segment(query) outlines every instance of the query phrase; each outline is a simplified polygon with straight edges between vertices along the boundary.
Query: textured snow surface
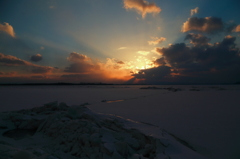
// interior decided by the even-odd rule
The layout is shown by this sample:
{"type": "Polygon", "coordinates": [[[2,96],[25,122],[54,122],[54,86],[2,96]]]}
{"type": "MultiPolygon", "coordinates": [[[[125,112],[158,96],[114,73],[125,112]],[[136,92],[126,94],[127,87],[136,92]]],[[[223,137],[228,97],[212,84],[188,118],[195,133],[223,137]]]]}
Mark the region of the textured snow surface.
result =
{"type": "Polygon", "coordinates": [[[136,122],[111,115],[96,114],[89,110],[85,105],[73,106],[69,107],[64,103],[52,102],[46,104],[42,107],[38,107],[16,111],[1,112],[0,115],[0,159],[74,159],[78,158],[85,159],[112,159],[122,159],[126,158],[133,159],[144,159],[148,158],[153,159],[200,159],[205,158],[193,150],[192,150],[190,146],[174,136],[155,126],[145,124],[136,122]]]}

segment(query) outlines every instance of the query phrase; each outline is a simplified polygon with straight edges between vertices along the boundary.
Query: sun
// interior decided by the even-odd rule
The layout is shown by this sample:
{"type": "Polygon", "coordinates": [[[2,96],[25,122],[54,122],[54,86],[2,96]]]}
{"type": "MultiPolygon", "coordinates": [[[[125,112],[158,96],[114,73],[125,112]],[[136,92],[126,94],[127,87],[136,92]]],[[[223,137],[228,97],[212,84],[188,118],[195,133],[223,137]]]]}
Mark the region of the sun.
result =
{"type": "Polygon", "coordinates": [[[135,60],[129,62],[128,64],[128,68],[132,70],[133,73],[137,73],[141,70],[149,69],[155,67],[156,67],[156,66],[153,61],[154,60],[151,60],[143,56],[137,56],[135,59],[135,60]]]}

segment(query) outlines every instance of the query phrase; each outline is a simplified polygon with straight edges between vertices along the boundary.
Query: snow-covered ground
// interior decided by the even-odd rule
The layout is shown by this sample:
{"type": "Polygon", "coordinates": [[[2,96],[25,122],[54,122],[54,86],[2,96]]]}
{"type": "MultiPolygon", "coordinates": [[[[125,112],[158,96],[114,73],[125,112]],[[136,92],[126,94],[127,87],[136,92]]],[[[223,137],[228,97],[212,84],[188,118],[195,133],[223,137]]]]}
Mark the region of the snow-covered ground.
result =
{"type": "MultiPolygon", "coordinates": [[[[186,147],[177,145],[177,140],[172,135],[185,141],[197,151],[195,154],[199,153],[209,158],[218,159],[238,159],[240,156],[240,125],[240,107],[240,86],[236,85],[226,86],[171,86],[140,86],[12,86],[0,87],[1,103],[0,110],[5,111],[34,108],[42,105],[51,101],[56,101],[65,102],[69,105],[79,105],[83,104],[94,112],[106,114],[113,114],[115,116],[120,116],[124,118],[148,124],[140,124],[139,122],[135,128],[140,129],[142,133],[148,135],[152,134],[156,139],[163,131],[170,137],[166,139],[175,142],[171,144],[179,148],[186,147]],[[142,87],[147,89],[140,89],[142,87]],[[150,131],[152,129],[155,131],[150,131]]],[[[176,154],[185,154],[179,153],[178,149],[174,149],[166,153],[173,155],[176,154]]],[[[130,122],[121,122],[128,126],[130,122]]],[[[37,140],[37,137],[31,140],[37,140]]],[[[184,149],[180,152],[186,152],[184,149]]]]}

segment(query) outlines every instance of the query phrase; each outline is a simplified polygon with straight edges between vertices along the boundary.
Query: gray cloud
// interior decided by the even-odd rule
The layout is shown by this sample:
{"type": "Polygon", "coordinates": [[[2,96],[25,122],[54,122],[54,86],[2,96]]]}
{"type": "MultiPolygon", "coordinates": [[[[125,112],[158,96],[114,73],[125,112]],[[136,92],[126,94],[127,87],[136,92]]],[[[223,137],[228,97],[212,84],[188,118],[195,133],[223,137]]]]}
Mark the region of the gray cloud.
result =
{"type": "MultiPolygon", "coordinates": [[[[167,66],[163,66],[165,65],[156,67],[143,70],[140,70],[138,74],[133,74],[135,80],[136,79],[144,79],[146,84],[152,84],[161,82],[166,81],[167,77],[169,76],[171,72],[171,68],[167,66]]],[[[131,79],[132,81],[134,80],[132,79],[131,79]]]]}
{"type": "Polygon", "coordinates": [[[31,58],[31,61],[37,62],[42,60],[42,55],[41,54],[38,54],[31,56],[30,60],[31,58]]]}
{"type": "Polygon", "coordinates": [[[71,62],[73,63],[69,65],[71,66],[65,68],[64,72],[75,73],[86,73],[92,70],[97,70],[99,66],[98,65],[94,65],[91,59],[92,58],[90,58],[85,55],[79,53],[74,52],[70,53],[68,58],[66,59],[71,62]]]}
{"type": "Polygon", "coordinates": [[[154,63],[158,65],[165,65],[166,64],[165,59],[166,58],[162,57],[160,58],[155,60],[154,63]]]}
{"type": "Polygon", "coordinates": [[[212,34],[217,32],[225,30],[224,29],[224,24],[221,18],[215,17],[204,17],[206,18],[191,17],[183,24],[182,28],[182,32],[195,31],[203,32],[207,33],[211,33],[212,34]]]}
{"type": "MultiPolygon", "coordinates": [[[[145,83],[161,83],[169,81],[177,83],[220,83],[235,82],[240,81],[240,74],[238,73],[240,70],[240,49],[236,47],[235,40],[236,42],[236,37],[230,36],[228,35],[220,42],[210,45],[196,45],[188,46],[184,43],[180,43],[168,46],[169,47],[156,48],[156,50],[161,56],[161,58],[155,60],[154,63],[160,66],[159,67],[142,70],[137,74],[134,74],[134,79],[141,79],[145,80],[145,83]]],[[[190,37],[188,38],[192,39],[195,35],[190,37]]]]}
{"type": "Polygon", "coordinates": [[[70,53],[68,58],[66,59],[72,62],[77,62],[90,61],[91,59],[85,55],[79,53],[74,52],[70,53]]]}
{"type": "Polygon", "coordinates": [[[197,46],[189,47],[182,43],[172,45],[166,48],[157,48],[157,52],[159,52],[165,59],[168,63],[176,69],[182,70],[182,72],[203,70],[209,71],[212,70],[220,70],[235,66],[240,66],[240,63],[239,48],[236,48],[235,42],[236,38],[231,36],[226,36],[222,41],[211,46],[212,45],[203,46],[201,47],[197,46]]]}
{"type": "Polygon", "coordinates": [[[191,43],[195,45],[208,45],[208,41],[209,43],[211,39],[201,34],[188,33],[185,38],[185,40],[190,40],[190,44],[191,43]]]}

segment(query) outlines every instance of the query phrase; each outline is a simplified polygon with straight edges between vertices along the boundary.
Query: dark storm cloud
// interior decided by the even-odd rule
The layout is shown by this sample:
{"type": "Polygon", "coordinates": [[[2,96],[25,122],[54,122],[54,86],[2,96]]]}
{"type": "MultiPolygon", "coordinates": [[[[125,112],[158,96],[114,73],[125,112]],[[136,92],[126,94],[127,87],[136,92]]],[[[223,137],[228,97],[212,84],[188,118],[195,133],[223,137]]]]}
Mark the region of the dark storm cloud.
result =
{"type": "Polygon", "coordinates": [[[157,65],[165,65],[166,63],[164,57],[161,58],[157,59],[153,62],[157,65]]]}
{"type": "Polygon", "coordinates": [[[193,60],[193,56],[189,47],[187,47],[185,43],[177,43],[179,44],[169,45],[171,46],[164,48],[166,47],[160,48],[156,48],[156,51],[162,55],[167,62],[171,64],[171,66],[176,67],[182,64],[191,63],[193,60]]]}
{"type": "Polygon", "coordinates": [[[235,42],[236,38],[231,36],[227,36],[220,42],[212,45],[198,46],[194,46],[190,47],[188,46],[184,43],[175,44],[165,48],[158,48],[156,49],[173,68],[177,70],[181,73],[184,74],[188,74],[192,72],[211,71],[221,71],[227,69],[233,69],[233,67],[240,67],[240,63],[239,48],[236,47],[235,42]]]}
{"type": "Polygon", "coordinates": [[[195,31],[203,32],[208,33],[216,33],[224,30],[224,24],[221,18],[215,17],[204,17],[206,18],[191,17],[183,24],[182,28],[182,32],[195,31]]]}
{"type": "Polygon", "coordinates": [[[30,60],[31,58],[31,61],[37,62],[42,60],[42,55],[41,54],[38,54],[31,56],[30,60]]]}
{"type": "Polygon", "coordinates": [[[171,71],[171,68],[167,66],[158,66],[158,67],[146,69],[144,70],[140,70],[138,74],[133,74],[135,80],[136,79],[144,79],[148,84],[162,82],[160,81],[164,81],[164,78],[170,75],[171,71]]]}
{"type": "Polygon", "coordinates": [[[200,34],[188,33],[185,38],[185,40],[190,40],[190,44],[191,43],[195,45],[208,45],[208,41],[209,43],[211,39],[205,36],[200,34]]]}
{"type": "MultiPolygon", "coordinates": [[[[154,63],[160,66],[159,67],[142,70],[137,74],[134,74],[134,79],[144,79],[146,83],[159,83],[169,81],[181,83],[223,83],[240,81],[240,52],[235,43],[236,37],[230,36],[228,35],[220,42],[210,45],[196,45],[188,46],[184,43],[180,43],[168,46],[169,47],[156,48],[156,50],[161,56],[161,58],[155,60],[154,63]]],[[[197,41],[197,43],[204,41],[204,44],[207,40],[201,36],[204,40],[197,41]]],[[[194,36],[188,37],[191,40],[193,40],[195,35],[191,34],[194,36]]]]}

